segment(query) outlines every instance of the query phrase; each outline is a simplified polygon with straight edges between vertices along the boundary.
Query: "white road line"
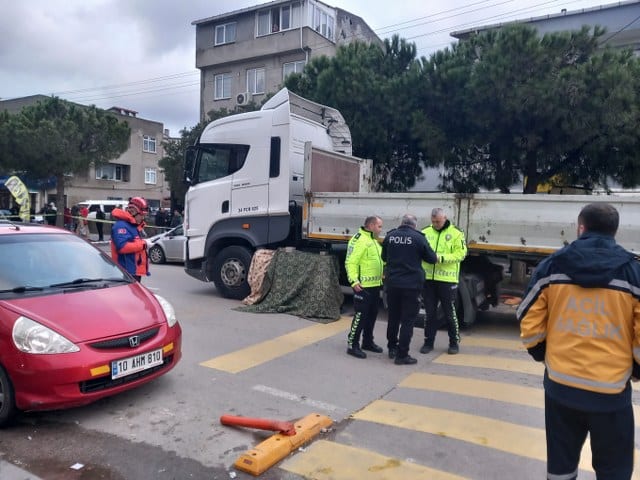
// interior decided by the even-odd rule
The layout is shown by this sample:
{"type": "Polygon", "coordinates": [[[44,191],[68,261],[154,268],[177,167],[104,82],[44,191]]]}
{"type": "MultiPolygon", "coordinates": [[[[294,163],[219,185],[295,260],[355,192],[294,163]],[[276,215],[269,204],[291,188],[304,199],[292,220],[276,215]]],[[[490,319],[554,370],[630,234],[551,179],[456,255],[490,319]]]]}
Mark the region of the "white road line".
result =
{"type": "Polygon", "coordinates": [[[333,412],[346,412],[346,409],[324,402],[311,399],[292,393],[280,390],[263,385],[256,385],[251,389],[280,398],[303,404],[326,411],[333,412]]]}

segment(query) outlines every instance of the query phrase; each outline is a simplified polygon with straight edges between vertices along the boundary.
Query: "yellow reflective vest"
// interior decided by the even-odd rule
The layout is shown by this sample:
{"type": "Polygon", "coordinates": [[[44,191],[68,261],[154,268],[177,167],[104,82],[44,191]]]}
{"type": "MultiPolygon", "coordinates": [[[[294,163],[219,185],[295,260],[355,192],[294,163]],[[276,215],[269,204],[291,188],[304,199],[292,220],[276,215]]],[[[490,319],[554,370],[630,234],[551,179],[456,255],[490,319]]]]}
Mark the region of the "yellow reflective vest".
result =
{"type": "Polygon", "coordinates": [[[459,279],[460,264],[467,254],[467,250],[465,238],[463,232],[447,220],[446,224],[442,230],[438,231],[432,226],[425,227],[422,231],[431,247],[435,252],[438,258],[438,263],[432,265],[425,262],[422,263],[426,280],[432,280],[451,283],[458,283],[459,279]]]}
{"type": "Polygon", "coordinates": [[[348,246],[345,262],[345,267],[349,283],[352,286],[358,283],[363,287],[376,287],[382,285],[382,277],[384,264],[381,257],[381,246],[377,239],[372,232],[360,227],[359,232],[350,239],[348,246]]]}

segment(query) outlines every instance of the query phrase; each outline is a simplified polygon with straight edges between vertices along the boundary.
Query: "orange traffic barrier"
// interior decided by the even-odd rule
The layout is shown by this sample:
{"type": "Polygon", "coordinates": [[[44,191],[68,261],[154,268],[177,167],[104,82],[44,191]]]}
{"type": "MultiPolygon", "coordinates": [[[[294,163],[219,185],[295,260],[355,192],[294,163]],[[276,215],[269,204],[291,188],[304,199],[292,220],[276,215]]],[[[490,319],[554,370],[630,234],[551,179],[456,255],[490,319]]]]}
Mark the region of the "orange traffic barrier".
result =
{"type": "MultiPolygon", "coordinates": [[[[259,475],[313,438],[324,430],[332,426],[333,422],[329,417],[315,413],[306,416],[293,424],[295,430],[294,434],[277,433],[241,455],[234,464],[237,469],[255,476],[259,475]]],[[[270,420],[229,416],[225,415],[220,418],[222,423],[228,425],[241,425],[235,420],[242,419],[242,425],[257,428],[256,424],[274,426],[278,423],[280,427],[289,422],[276,422],[270,420]],[[222,422],[223,418],[232,422],[230,423],[222,422]]]]}

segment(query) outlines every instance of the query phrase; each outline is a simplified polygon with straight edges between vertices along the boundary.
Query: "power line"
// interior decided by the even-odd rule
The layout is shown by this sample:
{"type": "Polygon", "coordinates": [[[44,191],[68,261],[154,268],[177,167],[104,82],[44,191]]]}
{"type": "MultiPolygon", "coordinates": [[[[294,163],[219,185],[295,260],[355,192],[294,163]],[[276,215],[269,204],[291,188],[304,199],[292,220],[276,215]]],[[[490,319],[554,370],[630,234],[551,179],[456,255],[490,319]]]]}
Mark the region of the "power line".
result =
{"type": "MultiPolygon", "coordinates": [[[[430,18],[436,17],[443,14],[452,12],[460,10],[464,8],[486,3],[493,0],[484,0],[477,2],[466,5],[462,7],[457,7],[453,9],[446,10],[425,16],[414,19],[409,20],[395,24],[383,27],[380,27],[374,30],[377,33],[384,34],[383,30],[392,29],[392,31],[397,31],[396,27],[423,20],[430,18]]],[[[403,27],[402,29],[408,28],[412,28],[413,26],[403,27]]],[[[509,0],[510,3],[515,0],[509,0]]]]}
{"type": "Polygon", "coordinates": [[[57,92],[53,94],[57,95],[70,94],[88,92],[98,90],[105,90],[113,88],[119,88],[123,87],[143,84],[150,83],[178,78],[186,76],[191,76],[198,71],[192,71],[190,72],[185,72],[173,74],[168,75],[154,78],[135,81],[127,83],[117,84],[95,87],[83,89],[72,90],[57,92]]]}
{"type": "MultiPolygon", "coordinates": [[[[194,83],[181,83],[166,85],[153,86],[153,84],[166,82],[201,75],[201,71],[196,70],[189,72],[183,72],[118,84],[105,85],[97,87],[63,91],[52,93],[58,96],[70,96],[78,101],[94,101],[152,94],[168,90],[176,91],[198,86],[200,82],[194,83]],[[150,86],[151,88],[136,89],[132,91],[117,91],[109,92],[109,90],[120,90],[135,87],[143,87],[150,86]]],[[[478,11],[512,2],[514,0],[504,0],[490,5],[484,5],[496,0],[481,0],[459,7],[453,8],[379,28],[374,31],[387,35],[393,33],[398,33],[410,29],[458,17],[478,11]],[[470,7],[475,7],[483,4],[485,8],[476,8],[469,10],[470,7]],[[439,18],[435,18],[450,13],[454,14],[439,18]],[[429,19],[430,20],[420,23],[414,23],[429,19]]],[[[431,36],[482,23],[491,20],[511,18],[519,13],[530,12],[550,4],[556,3],[560,0],[552,0],[476,20],[446,27],[405,38],[406,41],[431,36]]],[[[420,46],[416,45],[417,51],[452,43],[456,40],[452,39],[447,44],[420,46]]],[[[613,34],[608,40],[626,28],[638,19],[636,19],[619,31],[613,34]]],[[[332,48],[333,44],[315,49],[316,51],[326,48],[332,48]]],[[[575,0],[562,3],[567,4],[575,3],[581,0],[575,0]]],[[[352,39],[357,36],[353,35],[352,39]]]]}

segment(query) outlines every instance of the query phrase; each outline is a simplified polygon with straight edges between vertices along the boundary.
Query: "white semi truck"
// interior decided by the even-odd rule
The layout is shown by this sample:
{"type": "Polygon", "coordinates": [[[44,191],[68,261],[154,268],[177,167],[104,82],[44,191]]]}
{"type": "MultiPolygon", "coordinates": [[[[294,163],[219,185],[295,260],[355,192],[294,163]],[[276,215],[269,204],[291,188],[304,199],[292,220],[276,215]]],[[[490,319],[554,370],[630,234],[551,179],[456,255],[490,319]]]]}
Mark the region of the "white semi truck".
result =
{"type": "Polygon", "coordinates": [[[383,219],[385,231],[397,227],[404,212],[413,213],[427,225],[434,207],[443,207],[452,221],[465,231],[469,254],[463,263],[458,302],[460,318],[464,324],[473,323],[477,310],[496,305],[504,265],[532,265],[575,238],[577,213],[586,203],[602,201],[614,204],[620,212],[621,220],[618,241],[629,250],[640,253],[640,198],[629,196],[560,195],[405,193],[371,193],[372,162],[352,156],[350,131],[341,114],[335,109],[312,102],[283,89],[276,94],[258,111],[234,115],[217,120],[206,127],[197,144],[188,149],[185,161],[185,180],[190,184],[185,201],[185,271],[202,281],[213,281],[222,296],[241,299],[250,293],[247,278],[253,252],[257,249],[286,246],[338,254],[342,263],[347,242],[368,215],[378,215],[383,219]]]}

